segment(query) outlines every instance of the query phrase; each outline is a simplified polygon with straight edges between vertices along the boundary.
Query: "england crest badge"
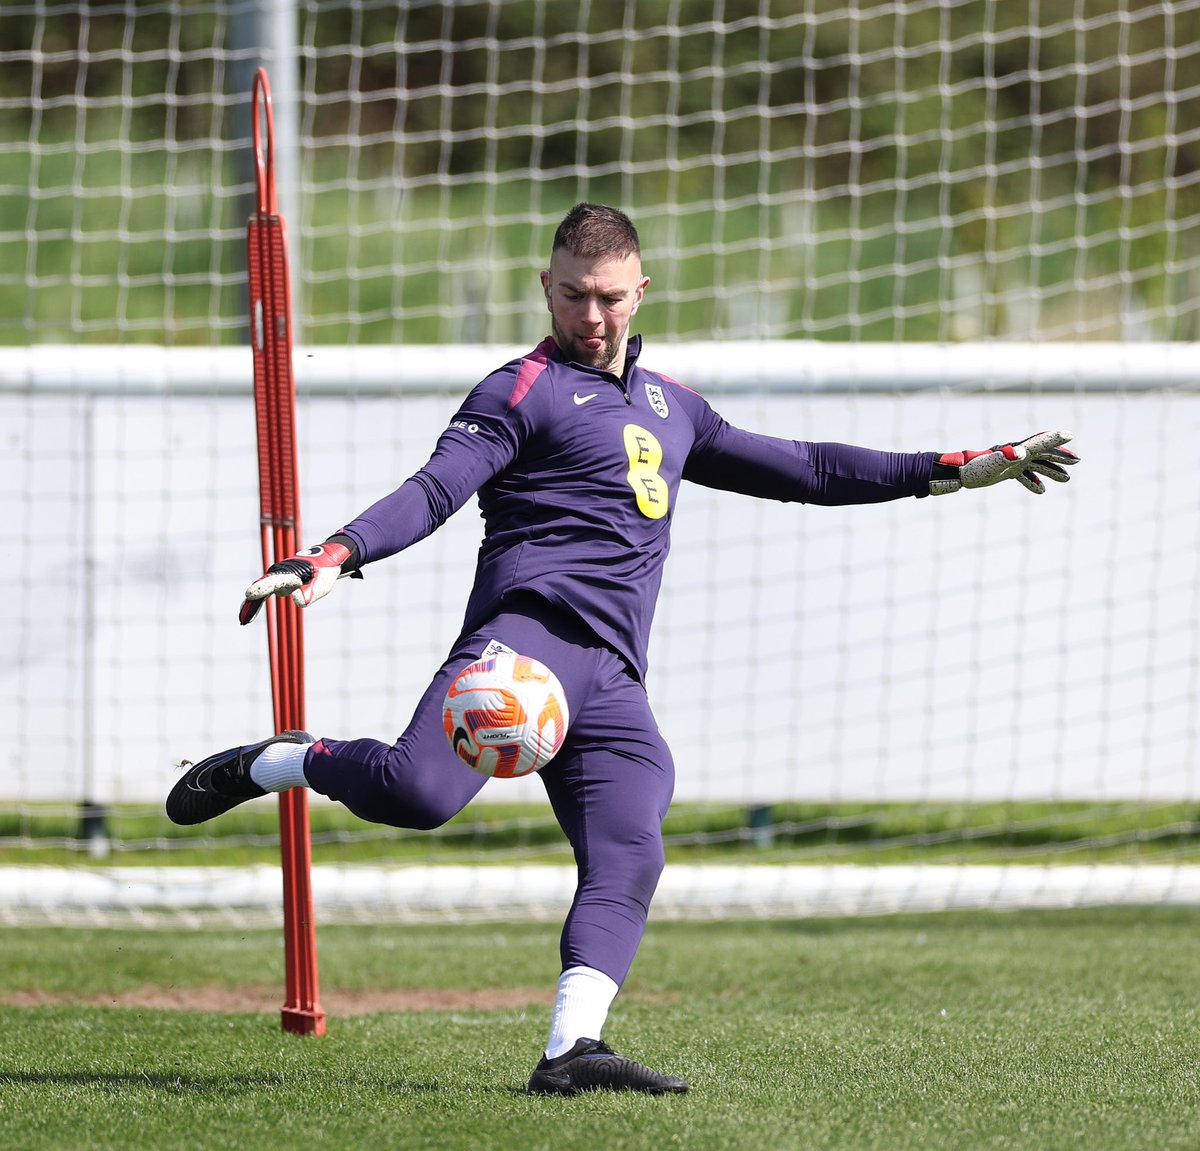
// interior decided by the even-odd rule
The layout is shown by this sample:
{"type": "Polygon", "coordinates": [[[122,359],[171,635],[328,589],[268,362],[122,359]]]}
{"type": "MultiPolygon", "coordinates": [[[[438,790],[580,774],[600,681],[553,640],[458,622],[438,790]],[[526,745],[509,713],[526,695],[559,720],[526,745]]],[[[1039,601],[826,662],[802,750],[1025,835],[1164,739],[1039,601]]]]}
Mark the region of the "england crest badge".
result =
{"type": "Polygon", "coordinates": [[[669,415],[669,409],[663,389],[660,385],[651,383],[647,380],[645,387],[647,398],[652,410],[662,419],[667,419],[669,415]]]}

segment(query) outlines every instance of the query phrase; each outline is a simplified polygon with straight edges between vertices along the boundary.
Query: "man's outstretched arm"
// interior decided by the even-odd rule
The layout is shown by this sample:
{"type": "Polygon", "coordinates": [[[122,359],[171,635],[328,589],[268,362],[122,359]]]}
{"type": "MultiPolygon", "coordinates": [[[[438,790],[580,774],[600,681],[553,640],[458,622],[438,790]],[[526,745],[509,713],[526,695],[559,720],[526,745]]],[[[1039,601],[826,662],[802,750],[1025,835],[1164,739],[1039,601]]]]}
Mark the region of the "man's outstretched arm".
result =
{"type": "Polygon", "coordinates": [[[943,495],[965,488],[990,486],[1007,479],[1017,479],[1026,489],[1039,494],[1045,490],[1041,475],[1061,483],[1070,478],[1064,466],[1078,462],[1077,454],[1062,446],[1073,437],[1068,431],[1042,432],[1018,442],[997,445],[986,450],[949,453],[880,451],[849,444],[790,440],[749,432],[732,426],[708,409],[703,415],[707,424],[684,469],[684,478],[703,485],[762,498],[829,505],[883,502],[909,496],[943,495]]]}

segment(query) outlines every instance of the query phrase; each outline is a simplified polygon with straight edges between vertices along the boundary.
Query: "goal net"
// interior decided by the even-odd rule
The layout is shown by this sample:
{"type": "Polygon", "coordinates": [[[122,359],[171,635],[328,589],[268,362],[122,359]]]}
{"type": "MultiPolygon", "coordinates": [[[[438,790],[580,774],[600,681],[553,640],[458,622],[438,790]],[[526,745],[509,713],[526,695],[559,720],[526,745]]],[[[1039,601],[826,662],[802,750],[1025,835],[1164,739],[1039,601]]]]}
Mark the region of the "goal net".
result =
{"type": "MultiPolygon", "coordinates": [[[[272,723],[264,638],[233,618],[260,559],[243,242],[252,202],[249,80],[264,63],[274,90],[280,196],[291,239],[305,534],[319,540],[420,467],[458,400],[484,374],[546,333],[537,277],[563,212],[582,198],[619,204],[638,222],[651,289],[638,318],[647,364],[699,389],[734,423],[780,435],[904,450],[978,447],[1050,426],[1073,428],[1084,460],[1075,482],[1037,501],[1019,488],[850,510],[763,504],[693,487],[683,492],[651,652],[650,694],[678,766],[663,913],[724,913],[1200,898],[1196,875],[1200,546],[1190,465],[1200,426],[1196,363],[1200,312],[1200,0],[997,4],[989,0],[781,3],[296,0],[295,6],[221,2],[5,6],[0,42],[0,471],[12,574],[0,610],[0,862],[18,867],[0,921],[195,910],[188,893],[208,891],[235,916],[269,913],[273,811],[244,809],[188,835],[160,815],[178,761],[261,736],[272,723]],[[238,863],[228,889],[188,868],[238,863]]],[[[559,915],[570,895],[570,860],[536,781],[497,782],[451,827],[429,836],[370,827],[314,801],[317,896],[346,914],[508,914],[517,890],[530,913],[559,915]]],[[[395,737],[461,621],[481,525],[469,506],[432,538],[340,591],[306,617],[310,722],[321,734],[395,737]]]]}

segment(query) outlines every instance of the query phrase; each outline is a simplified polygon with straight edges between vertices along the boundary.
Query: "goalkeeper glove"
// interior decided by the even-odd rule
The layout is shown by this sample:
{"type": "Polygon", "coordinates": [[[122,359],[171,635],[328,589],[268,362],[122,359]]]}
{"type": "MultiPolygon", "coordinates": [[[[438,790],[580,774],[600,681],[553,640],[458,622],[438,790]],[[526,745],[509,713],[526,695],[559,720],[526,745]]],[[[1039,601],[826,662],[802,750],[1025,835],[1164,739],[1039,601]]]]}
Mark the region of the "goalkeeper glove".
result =
{"type": "Polygon", "coordinates": [[[1015,479],[1031,492],[1041,495],[1046,489],[1040,477],[1044,476],[1060,483],[1067,482],[1071,478],[1062,465],[1073,465],[1080,459],[1076,453],[1062,446],[1073,438],[1070,431],[1040,432],[1020,442],[997,445],[985,451],[966,451],[943,454],[935,460],[930,481],[930,495],[939,495],[957,491],[961,488],[986,487],[1008,479],[1015,479]]]}
{"type": "Polygon", "coordinates": [[[271,596],[289,596],[298,607],[305,607],[326,595],[339,577],[362,578],[357,549],[347,537],[336,534],[323,544],[306,549],[287,559],[272,564],[265,573],[248,587],[239,614],[239,622],[243,625],[250,623],[261,609],[264,600],[271,596]]]}

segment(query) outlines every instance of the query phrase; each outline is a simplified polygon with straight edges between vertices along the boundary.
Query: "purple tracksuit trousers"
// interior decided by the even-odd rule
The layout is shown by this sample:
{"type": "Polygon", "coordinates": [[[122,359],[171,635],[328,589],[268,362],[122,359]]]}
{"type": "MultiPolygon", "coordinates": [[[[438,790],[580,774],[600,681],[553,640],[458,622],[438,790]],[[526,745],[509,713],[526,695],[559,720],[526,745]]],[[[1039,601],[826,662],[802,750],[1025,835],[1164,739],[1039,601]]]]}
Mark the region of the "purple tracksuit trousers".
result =
{"type": "Polygon", "coordinates": [[[556,816],[573,849],[578,871],[577,891],[561,935],[562,969],[582,965],[602,971],[620,985],[627,975],[643,933],[651,900],[664,864],[661,825],[673,795],[673,759],[653,717],[644,687],[625,662],[574,616],[535,596],[523,596],[481,627],[461,637],[423,695],[405,732],[391,746],[369,738],[345,741],[322,738],[309,750],[304,769],[311,786],[368,821],[406,828],[432,829],[456,815],[478,792],[486,780],[455,758],[442,727],[442,703],[449,683],[461,669],[475,660],[492,639],[548,665],[563,682],[571,720],[563,748],[540,774],[556,816]]]}

